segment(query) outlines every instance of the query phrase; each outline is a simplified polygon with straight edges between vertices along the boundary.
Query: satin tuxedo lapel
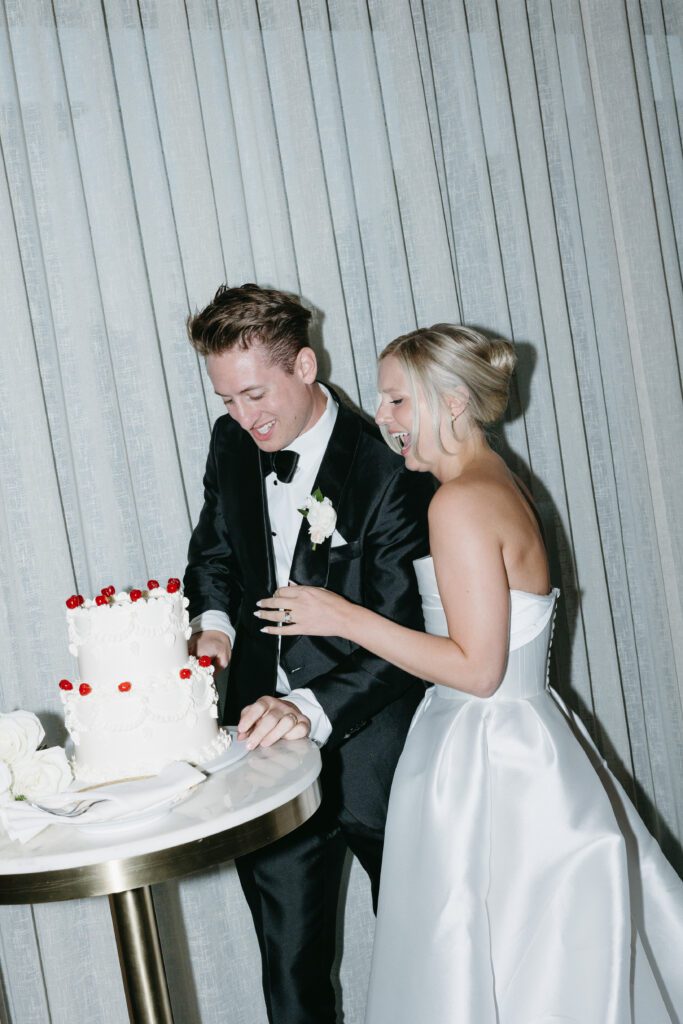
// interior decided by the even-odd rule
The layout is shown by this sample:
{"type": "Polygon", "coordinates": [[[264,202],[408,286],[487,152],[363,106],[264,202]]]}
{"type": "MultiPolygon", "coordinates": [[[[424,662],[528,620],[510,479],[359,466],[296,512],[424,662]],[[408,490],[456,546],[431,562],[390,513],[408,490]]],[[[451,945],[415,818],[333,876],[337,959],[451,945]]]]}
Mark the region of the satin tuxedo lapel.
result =
{"type": "MultiPolygon", "coordinates": [[[[319,489],[324,497],[329,498],[337,514],[337,529],[343,536],[344,501],[362,428],[358,421],[340,404],[335,425],[312,490],[319,489]]],[[[303,585],[324,587],[328,579],[331,537],[316,545],[315,550],[309,536],[307,519],[303,516],[293,557],[290,576],[294,582],[303,585]]]]}
{"type": "MultiPolygon", "coordinates": [[[[329,498],[337,514],[337,529],[344,537],[345,505],[362,427],[357,418],[349,413],[340,402],[337,419],[312,490],[319,489],[323,496],[329,498]]],[[[293,557],[290,577],[293,582],[301,585],[325,587],[328,581],[331,543],[331,536],[314,548],[310,538],[307,519],[303,516],[293,557]]],[[[282,639],[283,652],[290,649],[301,637],[282,639]]]]}
{"type": "Polygon", "coordinates": [[[234,470],[235,478],[240,484],[225,490],[229,507],[228,513],[230,521],[238,525],[233,534],[239,540],[239,546],[242,550],[242,562],[248,569],[252,589],[264,595],[273,593],[277,586],[270,523],[268,516],[261,451],[247,437],[240,446],[234,470]]]}

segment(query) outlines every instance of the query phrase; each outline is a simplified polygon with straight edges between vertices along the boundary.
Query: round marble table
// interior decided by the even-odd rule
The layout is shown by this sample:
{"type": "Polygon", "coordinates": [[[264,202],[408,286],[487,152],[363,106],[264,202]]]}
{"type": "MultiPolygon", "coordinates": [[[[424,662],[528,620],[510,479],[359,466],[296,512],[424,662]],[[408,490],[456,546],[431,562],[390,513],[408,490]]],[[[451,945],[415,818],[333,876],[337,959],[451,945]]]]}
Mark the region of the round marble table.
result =
{"type": "Polygon", "coordinates": [[[0,833],[0,904],[36,903],[108,894],[116,936],[130,1019],[133,1024],[172,1024],[172,1015],[149,885],[209,867],[253,851],[289,833],[312,816],[320,802],[319,776],[321,764],[319,751],[309,740],[299,740],[259,749],[209,777],[164,815],[125,829],[112,823],[88,826],[52,825],[23,846],[0,833]]]}

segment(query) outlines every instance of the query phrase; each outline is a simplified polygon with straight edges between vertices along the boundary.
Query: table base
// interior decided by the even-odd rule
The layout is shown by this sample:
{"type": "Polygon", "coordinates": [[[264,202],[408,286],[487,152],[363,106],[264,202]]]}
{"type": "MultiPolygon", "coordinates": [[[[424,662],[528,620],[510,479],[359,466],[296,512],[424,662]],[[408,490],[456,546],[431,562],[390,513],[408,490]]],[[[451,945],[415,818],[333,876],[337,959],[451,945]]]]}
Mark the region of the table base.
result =
{"type": "Polygon", "coordinates": [[[117,945],[129,1016],[131,1024],[174,1024],[151,892],[148,886],[109,895],[109,901],[117,945]]]}

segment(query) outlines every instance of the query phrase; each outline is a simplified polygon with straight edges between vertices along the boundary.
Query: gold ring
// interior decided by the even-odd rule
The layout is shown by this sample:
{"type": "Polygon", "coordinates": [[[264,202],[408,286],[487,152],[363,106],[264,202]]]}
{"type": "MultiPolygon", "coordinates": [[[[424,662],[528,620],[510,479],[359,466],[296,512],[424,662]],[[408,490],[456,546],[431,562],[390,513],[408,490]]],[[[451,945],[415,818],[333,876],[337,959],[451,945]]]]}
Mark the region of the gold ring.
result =
{"type": "Polygon", "coordinates": [[[301,723],[301,721],[294,712],[287,712],[283,714],[282,718],[288,717],[292,718],[295,726],[301,723]]]}

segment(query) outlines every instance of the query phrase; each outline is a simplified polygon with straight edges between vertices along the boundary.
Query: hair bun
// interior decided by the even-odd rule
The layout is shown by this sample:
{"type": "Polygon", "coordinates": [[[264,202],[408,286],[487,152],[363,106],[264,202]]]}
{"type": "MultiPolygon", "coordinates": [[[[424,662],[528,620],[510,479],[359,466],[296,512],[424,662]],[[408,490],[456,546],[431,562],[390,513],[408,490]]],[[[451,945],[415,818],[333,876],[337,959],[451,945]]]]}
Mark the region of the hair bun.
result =
{"type": "Polygon", "coordinates": [[[491,366],[506,373],[511,376],[516,366],[517,358],[513,345],[508,341],[502,338],[493,338],[490,340],[489,361],[491,366]]]}

